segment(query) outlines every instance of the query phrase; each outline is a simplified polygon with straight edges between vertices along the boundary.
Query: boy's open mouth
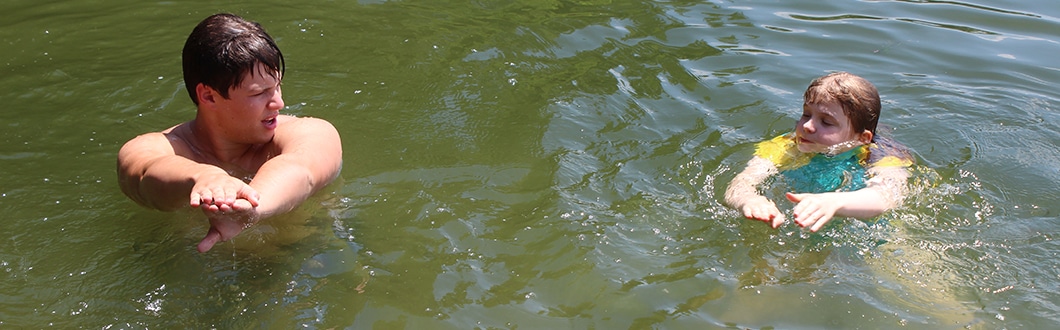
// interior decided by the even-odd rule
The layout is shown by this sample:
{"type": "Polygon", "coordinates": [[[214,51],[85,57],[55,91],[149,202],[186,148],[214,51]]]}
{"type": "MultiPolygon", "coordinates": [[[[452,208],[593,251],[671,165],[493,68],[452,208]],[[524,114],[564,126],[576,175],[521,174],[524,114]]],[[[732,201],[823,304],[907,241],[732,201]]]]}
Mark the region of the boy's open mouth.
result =
{"type": "Polygon", "coordinates": [[[277,117],[271,117],[271,118],[264,120],[262,120],[263,125],[267,127],[268,128],[275,128],[277,123],[277,117]]]}

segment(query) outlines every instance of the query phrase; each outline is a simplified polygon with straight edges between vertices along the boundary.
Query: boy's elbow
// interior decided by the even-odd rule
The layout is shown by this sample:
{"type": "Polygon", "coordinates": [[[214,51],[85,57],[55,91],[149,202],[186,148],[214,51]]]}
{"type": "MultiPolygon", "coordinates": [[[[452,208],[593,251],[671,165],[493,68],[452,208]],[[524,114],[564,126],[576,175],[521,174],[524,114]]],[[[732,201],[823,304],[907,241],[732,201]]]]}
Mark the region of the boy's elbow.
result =
{"type": "Polygon", "coordinates": [[[141,193],[141,186],[142,176],[133,175],[119,163],[118,174],[118,184],[121,191],[124,195],[137,204],[144,207],[157,208],[146,201],[144,197],[141,193]]]}
{"type": "Polygon", "coordinates": [[[182,199],[178,197],[166,197],[165,190],[162,186],[153,181],[147,177],[141,177],[123,176],[119,178],[119,185],[123,194],[140,206],[162,211],[174,211],[189,205],[186,199],[182,199]]]}
{"type": "Polygon", "coordinates": [[[311,169],[306,173],[307,179],[312,187],[314,192],[326,186],[336,179],[340,172],[342,164],[341,158],[328,166],[320,167],[322,168],[311,169]]]}
{"type": "Polygon", "coordinates": [[[326,166],[322,166],[308,169],[307,176],[307,180],[313,193],[325,187],[338,178],[342,168],[341,150],[336,157],[326,166]]]}

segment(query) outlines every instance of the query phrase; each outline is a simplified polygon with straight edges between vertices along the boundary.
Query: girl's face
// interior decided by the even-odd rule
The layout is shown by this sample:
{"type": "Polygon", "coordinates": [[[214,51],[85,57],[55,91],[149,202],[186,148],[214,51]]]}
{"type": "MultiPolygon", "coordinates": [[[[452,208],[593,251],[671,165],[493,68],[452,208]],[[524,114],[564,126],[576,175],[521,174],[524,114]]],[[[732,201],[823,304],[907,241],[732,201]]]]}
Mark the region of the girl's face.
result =
{"type": "Polygon", "coordinates": [[[802,115],[795,126],[796,141],[798,148],[801,152],[812,152],[821,153],[829,151],[840,153],[871,141],[872,133],[868,131],[854,132],[849,119],[844,112],[841,106],[836,102],[824,102],[826,103],[805,104],[802,115]],[[836,150],[830,150],[829,147],[843,143],[850,144],[841,146],[836,150]]]}

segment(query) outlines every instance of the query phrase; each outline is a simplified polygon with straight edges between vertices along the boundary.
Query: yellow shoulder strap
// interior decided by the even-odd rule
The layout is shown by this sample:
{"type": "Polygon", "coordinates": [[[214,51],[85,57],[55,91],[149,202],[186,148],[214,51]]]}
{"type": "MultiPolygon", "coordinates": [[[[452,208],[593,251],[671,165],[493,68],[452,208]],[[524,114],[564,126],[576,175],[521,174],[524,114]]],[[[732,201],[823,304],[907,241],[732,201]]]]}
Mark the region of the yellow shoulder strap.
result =
{"type": "Polygon", "coordinates": [[[761,157],[770,161],[779,168],[795,168],[806,164],[811,157],[803,157],[796,147],[792,134],[788,133],[773,138],[773,139],[761,142],[756,145],[755,155],[761,157]]]}

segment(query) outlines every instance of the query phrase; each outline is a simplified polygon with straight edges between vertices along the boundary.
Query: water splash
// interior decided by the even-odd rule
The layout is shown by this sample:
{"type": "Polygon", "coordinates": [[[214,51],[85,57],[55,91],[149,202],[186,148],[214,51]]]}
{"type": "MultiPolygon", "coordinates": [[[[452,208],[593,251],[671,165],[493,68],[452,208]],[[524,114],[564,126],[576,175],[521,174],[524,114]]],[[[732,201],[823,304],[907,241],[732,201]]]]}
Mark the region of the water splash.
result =
{"type": "Polygon", "coordinates": [[[844,152],[852,149],[859,146],[864,145],[864,143],[860,141],[856,140],[850,140],[848,141],[842,142],[828,146],[821,153],[828,157],[833,157],[844,152]]]}

